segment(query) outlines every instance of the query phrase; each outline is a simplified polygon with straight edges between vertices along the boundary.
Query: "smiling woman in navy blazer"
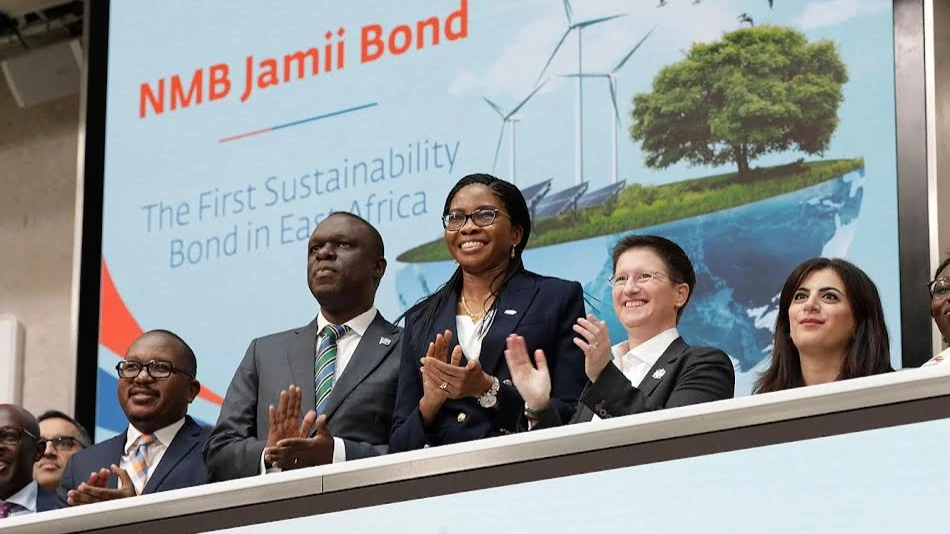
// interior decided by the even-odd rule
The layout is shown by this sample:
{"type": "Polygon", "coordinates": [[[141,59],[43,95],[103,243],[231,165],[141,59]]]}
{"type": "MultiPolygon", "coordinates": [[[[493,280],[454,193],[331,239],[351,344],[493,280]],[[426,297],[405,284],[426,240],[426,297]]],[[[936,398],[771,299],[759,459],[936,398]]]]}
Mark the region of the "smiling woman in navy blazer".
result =
{"type": "Polygon", "coordinates": [[[552,375],[551,406],[569,420],[586,379],[583,353],[573,342],[572,326],[585,312],[581,284],[535,274],[525,269],[521,258],[530,234],[531,220],[525,200],[517,186],[484,173],[464,176],[448,194],[443,212],[444,242],[459,267],[440,289],[407,311],[393,427],[389,443],[390,453],[517,432],[525,404],[513,385],[504,356],[507,336],[517,333],[525,338],[529,350],[544,349],[552,375]]]}

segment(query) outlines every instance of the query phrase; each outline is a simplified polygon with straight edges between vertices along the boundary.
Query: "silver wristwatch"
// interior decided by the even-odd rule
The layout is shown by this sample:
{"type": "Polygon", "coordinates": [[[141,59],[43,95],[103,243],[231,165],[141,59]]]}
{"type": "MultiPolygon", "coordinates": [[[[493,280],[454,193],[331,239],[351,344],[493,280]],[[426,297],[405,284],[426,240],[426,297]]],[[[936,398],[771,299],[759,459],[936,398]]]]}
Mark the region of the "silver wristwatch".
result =
{"type": "Polygon", "coordinates": [[[484,394],[478,398],[479,405],[484,408],[494,408],[497,404],[497,395],[500,388],[500,381],[495,377],[491,377],[492,381],[492,384],[489,390],[484,394]]]}

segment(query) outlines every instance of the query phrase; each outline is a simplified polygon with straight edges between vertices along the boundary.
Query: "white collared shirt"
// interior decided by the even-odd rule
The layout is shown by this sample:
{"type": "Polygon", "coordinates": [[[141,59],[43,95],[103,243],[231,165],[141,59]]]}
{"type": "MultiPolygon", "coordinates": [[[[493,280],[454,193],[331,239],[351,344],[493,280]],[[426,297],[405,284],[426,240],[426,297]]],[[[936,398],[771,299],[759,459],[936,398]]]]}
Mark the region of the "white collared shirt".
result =
{"type": "Polygon", "coordinates": [[[611,348],[614,357],[612,362],[627,378],[633,387],[638,387],[651,369],[674,341],[681,336],[675,327],[660,333],[632,349],[626,349],[630,346],[628,341],[621,342],[611,348]]]}
{"type": "Polygon", "coordinates": [[[479,321],[473,321],[468,315],[462,314],[456,316],[456,323],[458,343],[462,348],[463,354],[467,360],[478,361],[479,359],[483,340],[489,328],[485,327],[483,331],[479,331],[483,323],[487,322],[491,322],[494,312],[492,312],[482,317],[479,321]]]}
{"type": "Polygon", "coordinates": [[[38,486],[35,481],[31,481],[6,501],[0,500],[0,503],[12,503],[18,505],[9,512],[9,517],[31,514],[36,512],[36,504],[38,492],[38,486]]]}
{"type": "MultiPolygon", "coordinates": [[[[630,341],[624,341],[615,345],[611,349],[614,357],[612,362],[624,375],[630,382],[633,387],[639,387],[643,380],[659,359],[676,339],[680,337],[678,331],[675,327],[660,333],[632,349],[628,349],[630,341]]],[[[594,413],[592,421],[602,420],[594,413]]]]}
{"type": "MultiPolygon", "coordinates": [[[[334,367],[334,384],[336,384],[348,364],[365,332],[378,314],[378,310],[373,305],[365,312],[343,323],[350,328],[346,333],[337,340],[337,352],[334,367]]],[[[323,328],[331,323],[325,318],[321,311],[317,317],[317,329],[318,337],[323,328]]]]}
{"type": "MultiPolygon", "coordinates": [[[[185,422],[185,417],[174,423],[154,432],[156,439],[146,449],[145,453],[147,468],[146,479],[143,484],[143,488],[135,488],[140,495],[145,484],[157,468],[160,462],[171,443],[185,422]]],[[[136,441],[143,433],[130,424],[126,433],[127,437],[120,461],[120,467],[128,472],[131,467],[131,458],[135,452],[136,441]]]]}
{"type": "MultiPolygon", "coordinates": [[[[378,311],[375,306],[371,306],[368,310],[344,323],[349,329],[344,335],[337,339],[337,352],[334,367],[334,386],[338,381],[355,352],[358,345],[369,326],[376,318],[378,311]]],[[[341,438],[334,437],[334,446],[332,463],[346,462],[345,444],[341,438]]],[[[325,326],[331,324],[324,316],[321,309],[317,317],[317,338],[325,326]]],[[[259,473],[263,474],[267,473],[280,472],[279,468],[266,468],[264,461],[265,450],[261,456],[259,473]]],[[[301,401],[306,407],[310,401],[305,399],[301,401]]],[[[302,407],[301,413],[305,413],[309,410],[302,407]]]]}

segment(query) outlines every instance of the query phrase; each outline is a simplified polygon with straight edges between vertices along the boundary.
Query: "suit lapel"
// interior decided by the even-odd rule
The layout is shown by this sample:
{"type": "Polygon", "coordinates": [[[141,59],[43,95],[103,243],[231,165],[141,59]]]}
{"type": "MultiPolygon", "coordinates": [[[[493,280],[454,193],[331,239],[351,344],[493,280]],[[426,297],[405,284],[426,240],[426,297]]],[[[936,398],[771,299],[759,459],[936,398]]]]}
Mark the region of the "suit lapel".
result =
{"type": "Polygon", "coordinates": [[[505,290],[499,297],[499,301],[492,324],[482,342],[479,362],[483,370],[490,375],[494,375],[499,364],[503,359],[507,336],[514,332],[536,295],[539,287],[523,274],[518,274],[510,280],[505,290]]]}
{"type": "Polygon", "coordinates": [[[329,418],[352,391],[358,385],[374,370],[392,349],[399,334],[392,331],[393,327],[379,312],[364,333],[338,381],[334,384],[328,400],[325,412],[329,418]],[[386,345],[380,341],[385,337],[390,340],[386,345]]]}
{"type": "Polygon", "coordinates": [[[191,450],[198,446],[200,439],[200,428],[190,417],[186,415],[185,423],[168,446],[155,471],[149,477],[143,489],[142,494],[154,493],[163,481],[191,450]]]}
{"type": "Polygon", "coordinates": [[[433,324],[433,331],[428,333],[431,337],[428,339],[421,340],[421,348],[422,352],[418,355],[420,359],[424,356],[430,342],[434,342],[437,334],[441,334],[448,330],[453,331],[453,338],[446,355],[439,355],[449,357],[458,343],[458,336],[456,318],[456,307],[458,299],[458,293],[454,293],[446,301],[444,305],[439,311],[433,324]]]}
{"type": "MultiPolygon", "coordinates": [[[[316,318],[304,327],[295,331],[295,336],[287,351],[287,356],[294,385],[301,387],[301,413],[304,414],[315,407],[314,372],[317,326],[316,318]]],[[[280,386],[282,390],[290,384],[280,386]]]]}
{"type": "MultiPolygon", "coordinates": [[[[126,432],[118,435],[103,443],[106,460],[104,467],[108,469],[110,465],[120,466],[127,438],[128,429],[126,432]]],[[[118,489],[118,479],[115,475],[110,475],[107,481],[107,487],[111,489],[118,489]]]]}
{"type": "Polygon", "coordinates": [[[641,382],[639,388],[645,395],[650,396],[658,385],[665,380],[671,379],[671,377],[667,377],[669,367],[680,357],[687,347],[687,345],[680,336],[672,343],[655,363],[641,382]]]}

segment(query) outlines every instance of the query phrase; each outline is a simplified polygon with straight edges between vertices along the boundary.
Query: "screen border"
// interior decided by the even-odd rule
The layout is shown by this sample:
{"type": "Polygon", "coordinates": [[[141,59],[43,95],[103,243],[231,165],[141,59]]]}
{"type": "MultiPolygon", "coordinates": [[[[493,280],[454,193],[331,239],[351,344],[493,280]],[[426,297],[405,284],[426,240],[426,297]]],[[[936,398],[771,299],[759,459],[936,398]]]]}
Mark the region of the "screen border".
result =
{"type": "MultiPolygon", "coordinates": [[[[899,261],[900,267],[902,367],[918,367],[932,356],[932,329],[929,313],[921,300],[926,295],[925,284],[930,278],[931,264],[927,153],[927,123],[933,120],[926,107],[924,0],[893,0],[897,158],[899,261]]],[[[97,395],[102,253],[103,198],[104,186],[110,0],[85,1],[85,68],[83,78],[79,152],[81,160],[77,189],[77,226],[74,250],[79,257],[78,282],[74,279],[73,304],[74,339],[76,371],[74,409],[75,418],[93,433],[96,425],[97,395]]]]}

